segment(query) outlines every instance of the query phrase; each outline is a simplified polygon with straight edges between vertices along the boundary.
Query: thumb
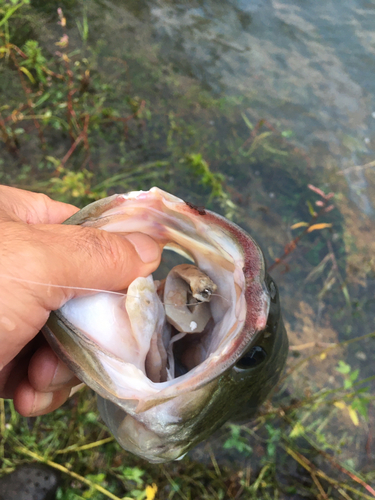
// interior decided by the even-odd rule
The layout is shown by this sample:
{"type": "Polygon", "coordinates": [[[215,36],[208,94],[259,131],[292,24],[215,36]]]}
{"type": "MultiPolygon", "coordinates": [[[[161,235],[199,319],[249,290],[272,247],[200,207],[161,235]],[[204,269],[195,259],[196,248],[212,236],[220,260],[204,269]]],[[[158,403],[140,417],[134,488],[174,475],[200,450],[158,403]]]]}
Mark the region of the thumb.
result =
{"type": "Polygon", "coordinates": [[[38,332],[46,321],[51,310],[59,309],[68,299],[93,292],[86,289],[110,290],[124,290],[136,277],[149,275],[159,266],[161,251],[158,244],[150,237],[141,233],[126,234],[110,233],[103,230],[86,227],[48,224],[44,225],[29,225],[13,222],[1,224],[1,233],[4,237],[0,242],[0,247],[2,258],[0,264],[0,275],[3,285],[0,289],[0,343],[2,350],[0,357],[0,366],[9,362],[38,332]]]}
{"type": "Polygon", "coordinates": [[[158,244],[149,236],[143,233],[111,233],[103,230],[79,226],[48,225],[34,228],[41,232],[48,245],[48,253],[46,259],[48,274],[48,282],[63,286],[54,293],[44,294],[42,303],[46,309],[52,310],[60,307],[63,303],[71,298],[87,294],[91,292],[84,289],[112,290],[117,291],[126,289],[134,279],[140,276],[147,276],[157,268],[160,262],[161,250],[158,244]]]}

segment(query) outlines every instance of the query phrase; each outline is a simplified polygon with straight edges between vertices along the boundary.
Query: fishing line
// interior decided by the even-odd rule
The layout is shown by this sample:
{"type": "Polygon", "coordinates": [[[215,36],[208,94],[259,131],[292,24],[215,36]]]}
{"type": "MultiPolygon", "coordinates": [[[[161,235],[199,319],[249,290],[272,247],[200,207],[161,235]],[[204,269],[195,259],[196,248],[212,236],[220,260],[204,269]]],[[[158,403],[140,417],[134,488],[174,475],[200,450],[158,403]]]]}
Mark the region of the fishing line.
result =
{"type": "MultiPolygon", "coordinates": [[[[19,282],[48,287],[59,288],[63,288],[75,290],[89,291],[99,293],[106,293],[119,296],[126,297],[135,298],[141,300],[142,297],[114,291],[99,289],[74,286],[51,284],[45,283],[27,279],[14,277],[9,275],[0,274],[0,278],[3,278],[19,282]]],[[[176,308],[181,308],[197,306],[204,304],[206,302],[200,302],[189,304],[179,305],[171,303],[161,301],[162,305],[172,306],[176,308]]],[[[215,296],[219,297],[227,302],[231,302],[226,298],[219,294],[212,294],[211,297],[215,296]]]]}
{"type": "Polygon", "coordinates": [[[82,287],[74,286],[51,284],[39,282],[32,280],[25,279],[21,278],[17,278],[9,275],[0,274],[0,278],[4,278],[15,281],[20,282],[37,285],[56,288],[63,288],[76,290],[91,291],[99,293],[106,293],[118,295],[127,297],[126,294],[119,292],[112,291],[99,289],[82,287]]]}

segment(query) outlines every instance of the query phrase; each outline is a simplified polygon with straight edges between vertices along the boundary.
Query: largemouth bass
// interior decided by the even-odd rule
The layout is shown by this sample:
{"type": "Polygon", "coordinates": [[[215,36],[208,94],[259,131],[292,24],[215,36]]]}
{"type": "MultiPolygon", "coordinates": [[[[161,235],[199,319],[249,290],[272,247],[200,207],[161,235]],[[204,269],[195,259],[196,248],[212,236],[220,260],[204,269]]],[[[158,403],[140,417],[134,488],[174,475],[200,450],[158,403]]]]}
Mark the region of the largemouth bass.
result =
{"type": "Polygon", "coordinates": [[[142,191],[113,196],[93,203],[78,212],[66,222],[118,233],[143,232],[155,239],[160,245],[186,257],[191,263],[174,266],[163,281],[154,281],[153,277],[137,278],[124,294],[100,293],[71,300],[51,315],[43,332],[53,348],[75,374],[98,394],[98,405],[102,418],[123,448],[152,462],[163,462],[179,458],[195,445],[206,438],[229,419],[251,417],[278,381],[287,356],[288,342],[280,311],[279,295],[276,285],[266,272],[263,254],[254,240],[237,225],[214,213],[192,205],[157,188],[146,192],[142,191]]]}

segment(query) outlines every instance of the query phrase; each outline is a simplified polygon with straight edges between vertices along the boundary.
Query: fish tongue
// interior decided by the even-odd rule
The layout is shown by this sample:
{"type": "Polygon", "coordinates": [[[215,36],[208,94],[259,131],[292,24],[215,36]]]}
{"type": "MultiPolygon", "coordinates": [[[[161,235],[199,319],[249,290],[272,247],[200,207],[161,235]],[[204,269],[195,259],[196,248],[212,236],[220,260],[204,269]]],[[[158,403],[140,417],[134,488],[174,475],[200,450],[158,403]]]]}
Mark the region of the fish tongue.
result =
{"type": "Polygon", "coordinates": [[[143,370],[153,382],[158,382],[165,381],[167,377],[166,369],[167,361],[167,357],[165,348],[163,344],[163,334],[168,335],[166,322],[164,309],[156,291],[152,276],[145,278],[138,278],[132,282],[128,289],[126,301],[125,305],[131,326],[132,336],[137,340],[138,346],[138,358],[142,365],[143,370]]]}
{"type": "Polygon", "coordinates": [[[102,292],[92,296],[82,297],[70,300],[61,308],[61,312],[67,320],[94,342],[99,347],[119,358],[124,362],[133,365],[147,375],[152,382],[163,382],[173,378],[172,373],[168,374],[167,363],[167,350],[171,337],[171,326],[167,323],[164,308],[156,290],[152,276],[136,278],[129,286],[125,295],[106,293],[102,292]]]}
{"type": "Polygon", "coordinates": [[[150,348],[147,354],[145,365],[146,373],[149,379],[153,382],[164,382],[174,377],[168,376],[167,361],[168,357],[166,347],[168,345],[171,334],[171,327],[168,323],[164,321],[162,327],[156,329],[151,339],[150,348]],[[164,340],[167,336],[168,340],[164,340]]]}
{"type": "Polygon", "coordinates": [[[157,383],[166,381],[173,378],[168,372],[167,363],[168,359],[167,350],[171,337],[171,325],[166,321],[166,317],[163,305],[160,296],[160,287],[163,288],[163,282],[155,281],[154,286],[156,289],[156,293],[153,297],[155,310],[157,308],[157,319],[152,337],[151,337],[149,350],[146,357],[145,366],[146,374],[151,381],[157,383]]]}

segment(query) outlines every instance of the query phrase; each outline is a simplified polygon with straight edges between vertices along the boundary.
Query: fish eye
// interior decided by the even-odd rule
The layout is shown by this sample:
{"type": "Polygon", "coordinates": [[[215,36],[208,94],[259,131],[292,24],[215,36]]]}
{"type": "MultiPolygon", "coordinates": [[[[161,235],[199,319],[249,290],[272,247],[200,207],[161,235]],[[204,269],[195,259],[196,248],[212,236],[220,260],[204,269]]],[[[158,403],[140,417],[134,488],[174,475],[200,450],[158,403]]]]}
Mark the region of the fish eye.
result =
{"type": "Polygon", "coordinates": [[[243,357],[239,359],[235,366],[237,368],[241,370],[245,370],[256,367],[262,363],[266,359],[267,355],[266,351],[262,347],[258,346],[255,346],[249,350],[243,357]]]}

